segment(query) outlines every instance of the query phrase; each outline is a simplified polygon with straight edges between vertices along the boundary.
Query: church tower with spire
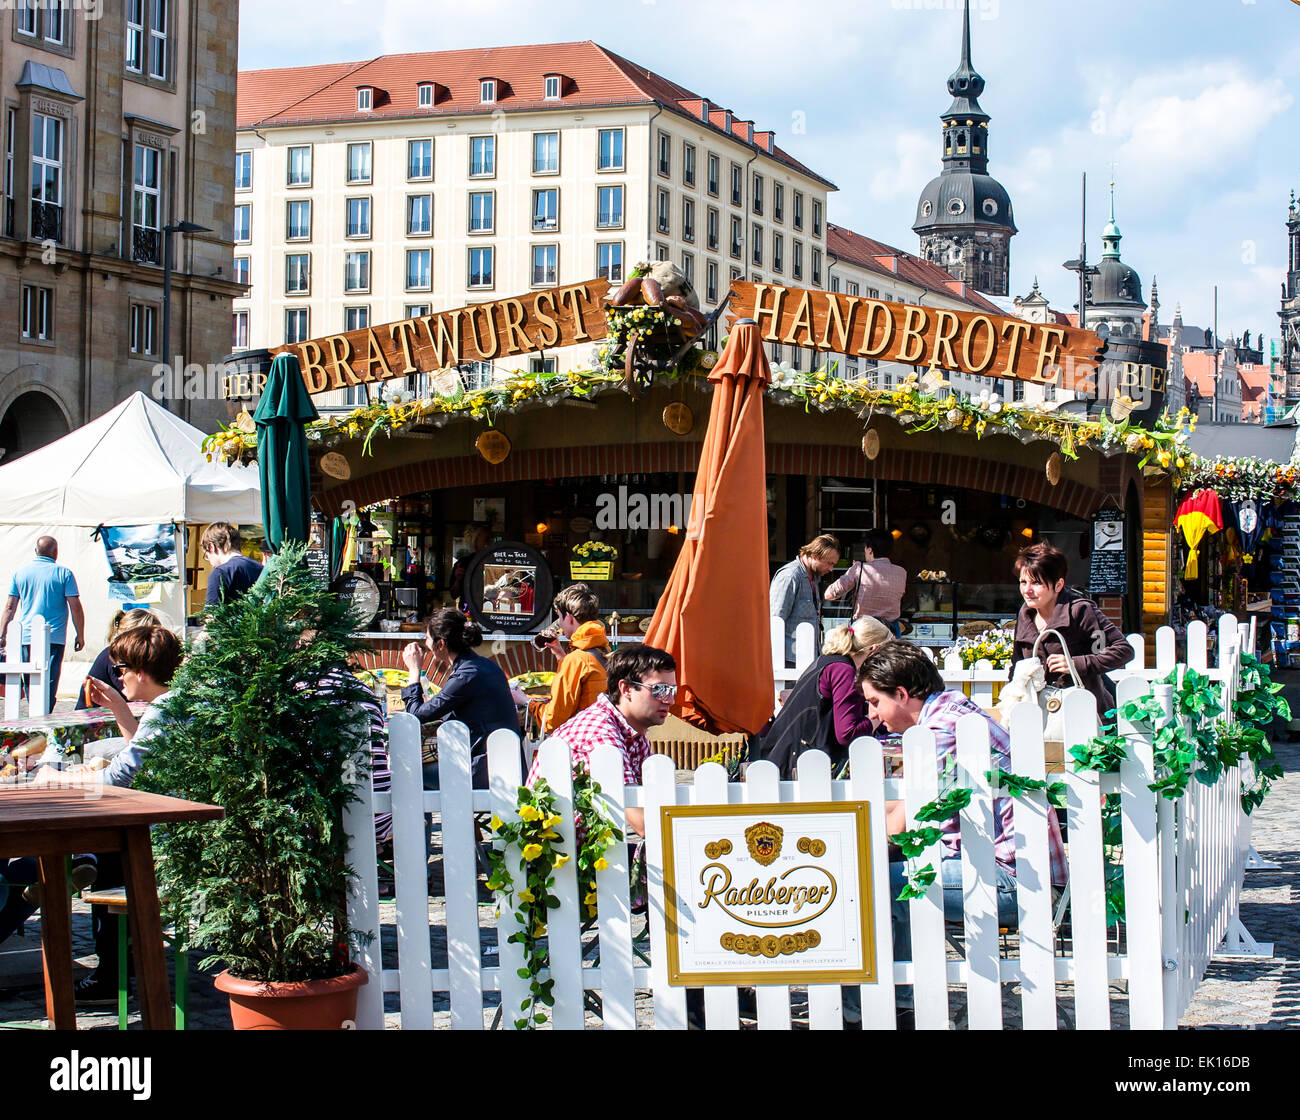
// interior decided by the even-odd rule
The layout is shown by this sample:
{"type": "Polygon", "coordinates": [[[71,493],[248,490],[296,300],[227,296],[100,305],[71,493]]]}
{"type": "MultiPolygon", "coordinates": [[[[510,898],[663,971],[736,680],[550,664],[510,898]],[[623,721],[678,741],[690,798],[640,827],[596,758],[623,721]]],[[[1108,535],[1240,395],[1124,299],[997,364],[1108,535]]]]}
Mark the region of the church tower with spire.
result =
{"type": "Polygon", "coordinates": [[[1283,386],[1285,405],[1288,411],[1300,403],[1300,214],[1294,190],[1292,191],[1287,216],[1287,270],[1281,293],[1281,307],[1279,314],[1282,343],[1281,370],[1285,378],[1283,386]]]}
{"type": "Polygon", "coordinates": [[[1009,241],[1016,232],[1010,198],[1005,188],[988,174],[988,116],[977,101],[986,84],[972,66],[969,2],[965,1],[961,61],[946,84],[953,101],[943,116],[943,164],[941,174],[927,185],[919,198],[914,229],[920,240],[920,255],[987,295],[1006,296],[1009,291],[1009,241]]]}

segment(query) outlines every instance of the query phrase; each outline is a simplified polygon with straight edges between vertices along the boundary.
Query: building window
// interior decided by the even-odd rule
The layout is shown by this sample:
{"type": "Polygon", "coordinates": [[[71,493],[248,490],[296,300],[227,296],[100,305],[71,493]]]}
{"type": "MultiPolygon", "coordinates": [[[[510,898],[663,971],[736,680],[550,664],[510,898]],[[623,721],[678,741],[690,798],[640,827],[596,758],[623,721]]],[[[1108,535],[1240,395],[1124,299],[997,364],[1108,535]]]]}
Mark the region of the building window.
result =
{"type": "Polygon", "coordinates": [[[822,233],[822,203],[818,200],[814,199],[812,203],[812,235],[820,237],[822,233]]]}
{"type": "Polygon", "coordinates": [[[132,260],[161,265],[162,253],[160,222],[160,180],[162,153],[157,149],[137,143],[134,147],[132,205],[132,260]]]}
{"type": "Polygon", "coordinates": [[[247,204],[234,206],[233,238],[236,243],[247,243],[251,241],[251,205],[247,204]]]}
{"type": "Polygon", "coordinates": [[[772,219],[776,222],[783,222],[784,218],[784,185],[780,183],[774,183],[772,195],[772,219]]]}
{"type": "Polygon", "coordinates": [[[493,103],[496,99],[496,80],[488,79],[480,81],[480,103],[493,103]]]}
{"type": "Polygon", "coordinates": [[[561,77],[558,75],[550,75],[545,77],[544,84],[544,99],[549,100],[555,100],[561,98],[561,77]]]}
{"type": "Polygon", "coordinates": [[[125,65],[128,72],[141,73],[143,69],[145,30],[145,0],[127,0],[126,9],[126,36],[125,65]]]}
{"type": "Polygon", "coordinates": [[[792,192],[793,204],[792,225],[797,229],[803,230],[803,197],[802,193],[798,191],[792,192]]]}
{"type": "Polygon", "coordinates": [[[624,169],[624,129],[599,129],[598,171],[620,171],[624,169]]]}
{"type": "Polygon", "coordinates": [[[797,240],[792,240],[792,263],[791,274],[793,279],[798,280],[802,279],[803,273],[803,246],[801,242],[797,240]]]}
{"type": "Polygon", "coordinates": [[[714,197],[718,197],[720,189],[720,160],[716,154],[709,153],[707,161],[707,192],[714,197]]]}
{"type": "Polygon", "coordinates": [[[417,139],[408,141],[408,161],[407,176],[408,180],[427,180],[433,178],[433,139],[417,139]]]}
{"type": "Polygon", "coordinates": [[[657,135],[658,147],[658,154],[657,169],[659,174],[666,177],[670,175],[671,155],[671,137],[667,132],[659,131],[657,135]]]}
{"type": "Polygon", "coordinates": [[[683,274],[688,283],[694,284],[694,254],[684,251],[681,255],[681,266],[683,274]]]}
{"type": "Polygon", "coordinates": [[[731,220],[730,253],[731,257],[735,259],[740,259],[742,255],[743,231],[741,218],[733,216],[731,220]]]}
{"type": "Polygon", "coordinates": [[[820,287],[822,282],[821,271],[822,255],[820,250],[814,248],[811,252],[811,281],[814,286],[820,287]]]}
{"type": "Polygon", "coordinates": [[[529,372],[532,374],[545,374],[549,373],[554,374],[557,370],[557,360],[553,357],[542,357],[531,357],[529,361],[529,372]]]}
{"type": "Polygon", "coordinates": [[[408,250],[406,254],[406,289],[412,291],[431,290],[431,249],[408,250]]]}
{"type": "Polygon", "coordinates": [[[682,239],[691,242],[695,241],[695,228],[694,224],[695,204],[692,199],[683,199],[682,222],[682,239]]]}
{"type": "Polygon", "coordinates": [[[840,280],[838,276],[830,276],[830,291],[837,294],[840,290],[840,280]]]}
{"type": "Polygon", "coordinates": [[[346,202],[346,238],[369,238],[371,234],[371,198],[348,198],[346,202]]]}
{"type": "Polygon", "coordinates": [[[706,268],[706,302],[711,305],[717,303],[719,297],[718,286],[718,266],[716,262],[708,261],[706,268]]]}
{"type": "Polygon", "coordinates": [[[236,256],[233,261],[234,269],[234,281],[238,284],[247,285],[251,285],[251,258],[246,256],[236,256]]]}
{"type": "Polygon", "coordinates": [[[794,370],[802,370],[803,366],[803,355],[802,348],[796,345],[791,347],[791,365],[794,370]]]}
{"type": "Polygon", "coordinates": [[[762,175],[756,172],[753,177],[753,188],[752,207],[753,213],[760,215],[763,214],[763,179],[762,175]]]}
{"type": "Polygon", "coordinates": [[[15,9],[15,32],[19,35],[43,41],[47,44],[58,46],[67,45],[67,16],[68,0],[11,0],[2,7],[15,9]]]}
{"type": "Polygon", "coordinates": [[[731,187],[730,192],[731,204],[735,206],[743,206],[743,171],[740,165],[736,163],[731,163],[730,168],[731,187]]]}
{"type": "Polygon", "coordinates": [[[558,188],[533,190],[532,231],[537,232],[550,232],[557,231],[559,227],[558,208],[558,188]]]}
{"type": "Polygon", "coordinates": [[[1025,398],[1025,382],[1019,378],[1012,380],[1012,398],[1013,402],[1022,402],[1025,398]]]}
{"type": "Polygon", "coordinates": [[[670,255],[668,245],[661,242],[656,242],[655,248],[657,261],[668,261],[670,255]]]}
{"type": "Polygon", "coordinates": [[[149,43],[149,77],[160,80],[168,80],[170,72],[169,23],[169,14],[170,0],[149,0],[149,10],[150,16],[148,33],[149,43]]]}
{"type": "Polygon", "coordinates": [[[427,235],[432,233],[432,206],[433,200],[431,195],[414,195],[407,198],[407,236],[427,235]]]}
{"type": "Polygon", "coordinates": [[[285,294],[308,294],[310,290],[310,254],[306,253],[299,254],[287,254],[285,260],[286,265],[285,294]]]}
{"type": "Polygon", "coordinates": [[[40,341],[50,341],[53,337],[52,329],[53,289],[31,285],[22,285],[22,337],[27,340],[40,341]]]}
{"type": "Polygon", "coordinates": [[[432,107],[434,103],[434,99],[433,94],[434,92],[432,83],[420,83],[417,90],[418,96],[418,108],[425,108],[432,107]]]}
{"type": "Polygon", "coordinates": [[[345,264],[344,291],[349,293],[370,291],[370,251],[354,251],[345,253],[345,264]]]}
{"type": "Polygon", "coordinates": [[[621,283],[623,279],[623,245],[620,241],[615,243],[598,243],[597,248],[597,266],[598,276],[606,279],[612,284],[621,283]]]}
{"type": "Polygon", "coordinates": [[[683,149],[683,182],[685,186],[693,188],[696,184],[696,150],[694,145],[686,143],[683,149]]]}
{"type": "MultiPolygon", "coordinates": [[[[288,201],[287,206],[287,223],[286,240],[309,240],[311,236],[311,199],[288,201]]],[[[236,227],[238,230],[238,213],[239,207],[236,207],[237,223],[236,227]]],[[[240,240],[237,233],[236,240],[240,240]]]]}
{"type": "Polygon", "coordinates": [[[404,318],[411,319],[423,317],[431,313],[431,304],[415,304],[413,305],[405,305],[404,310],[404,318]]]}
{"type": "Polygon", "coordinates": [[[657,191],[657,230],[662,233],[670,233],[671,226],[670,219],[670,196],[668,191],[661,189],[657,191]]]}
{"type": "Polygon", "coordinates": [[[237,151],[235,155],[235,190],[250,190],[252,185],[252,164],[250,151],[237,151]]]}
{"type": "Polygon", "coordinates": [[[783,239],[782,235],[774,232],[772,246],[772,267],[775,272],[783,272],[783,239]]]}
{"type": "Polygon", "coordinates": [[[305,341],[309,338],[308,329],[308,309],[287,309],[285,313],[285,344],[291,344],[305,341]]]}
{"type": "Polygon", "coordinates": [[[30,237],[39,240],[62,241],[63,223],[62,175],[63,171],[63,122],[59,118],[34,112],[32,120],[31,155],[31,214],[30,237]]]}
{"type": "Polygon", "coordinates": [[[558,246],[553,244],[534,246],[532,250],[532,286],[557,284],[558,268],[558,246]]]}
{"type": "Polygon", "coordinates": [[[459,371],[462,384],[467,391],[473,391],[490,387],[493,380],[493,363],[486,361],[477,361],[464,364],[459,371]]]}
{"type": "Polygon", "coordinates": [[[859,377],[859,360],[855,357],[848,357],[846,364],[846,380],[857,380],[859,377]]]}
{"type": "Polygon", "coordinates": [[[469,233],[492,233],[494,228],[494,192],[471,192],[469,196],[469,233]]]}
{"type": "Polygon", "coordinates": [[[622,228],[624,219],[623,214],[623,185],[618,185],[598,188],[598,205],[597,228],[605,229],[610,228],[622,228]]]}
{"type": "Polygon", "coordinates": [[[369,142],[349,143],[347,149],[347,176],[346,180],[348,184],[367,183],[372,180],[372,144],[369,142]]]}
{"type": "Polygon", "coordinates": [[[4,215],[4,236],[13,237],[15,232],[14,195],[14,154],[16,123],[16,111],[10,107],[6,113],[5,150],[4,183],[5,210],[4,215]]]}
{"type": "Polygon", "coordinates": [[[852,296],[858,296],[860,291],[859,283],[852,281],[846,281],[845,286],[845,294],[852,296]]]}
{"type": "Polygon", "coordinates": [[[495,177],[495,136],[477,136],[471,138],[471,156],[469,173],[471,177],[495,177]]]}
{"type": "Polygon", "coordinates": [[[718,251],[720,246],[720,215],[717,208],[709,207],[707,217],[707,247],[713,251],[718,251]]]}
{"type": "Polygon", "coordinates": [[[247,349],[249,345],[249,312],[245,310],[233,311],[232,320],[232,351],[247,349]]]}
{"type": "Polygon", "coordinates": [[[362,87],[357,90],[357,107],[358,111],[370,111],[373,107],[373,90],[369,87],[362,87]]]}
{"type": "Polygon", "coordinates": [[[1044,384],[1044,401],[1053,402],[1057,400],[1057,388],[1054,383],[1048,382],[1044,384]]]}
{"type": "Polygon", "coordinates": [[[310,186],[312,179],[312,148],[308,146],[295,146],[287,149],[287,186],[310,186]]]}
{"type": "Polygon", "coordinates": [[[345,307],[344,330],[348,332],[368,328],[370,318],[368,306],[355,306],[351,307],[345,307]]]}
{"type": "Polygon", "coordinates": [[[533,134],[533,174],[558,174],[560,169],[559,160],[559,144],[560,140],[558,131],[533,134]]]}
{"type": "Polygon", "coordinates": [[[469,249],[468,288],[491,288],[494,282],[493,269],[493,248],[473,248],[469,249]]]}
{"type": "Polygon", "coordinates": [[[751,225],[752,235],[752,262],[755,267],[763,267],[763,230],[761,225],[755,223],[751,225]]]}

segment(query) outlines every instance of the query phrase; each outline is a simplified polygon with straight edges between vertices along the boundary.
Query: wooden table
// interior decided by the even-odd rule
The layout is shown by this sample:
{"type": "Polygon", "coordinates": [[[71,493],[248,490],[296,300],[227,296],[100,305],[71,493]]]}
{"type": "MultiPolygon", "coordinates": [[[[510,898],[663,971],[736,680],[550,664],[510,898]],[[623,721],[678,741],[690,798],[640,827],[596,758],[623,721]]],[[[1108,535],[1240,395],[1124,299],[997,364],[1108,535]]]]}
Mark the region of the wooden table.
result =
{"type": "Polygon", "coordinates": [[[220,807],[109,786],[96,786],[91,789],[51,788],[17,788],[0,791],[0,857],[38,857],[40,866],[42,897],[42,933],[47,1017],[56,1029],[76,1029],[69,908],[64,857],[73,853],[121,851],[130,908],[129,922],[136,955],[138,992],[143,1025],[147,1029],[173,1029],[172,1016],[149,825],[164,822],[220,819],[225,813],[220,807]]]}

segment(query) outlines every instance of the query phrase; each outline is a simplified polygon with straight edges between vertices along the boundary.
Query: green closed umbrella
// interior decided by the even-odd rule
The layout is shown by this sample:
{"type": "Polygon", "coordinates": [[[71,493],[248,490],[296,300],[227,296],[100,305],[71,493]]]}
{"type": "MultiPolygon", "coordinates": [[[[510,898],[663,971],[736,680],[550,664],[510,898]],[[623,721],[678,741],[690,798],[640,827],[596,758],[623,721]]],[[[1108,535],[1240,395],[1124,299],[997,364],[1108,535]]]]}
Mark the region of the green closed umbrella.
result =
{"type": "Polygon", "coordinates": [[[319,418],[302,379],[298,358],[293,353],[281,353],[274,360],[254,416],[258,437],[258,456],[263,518],[266,539],[272,552],[279,552],[288,539],[306,543],[309,538],[310,514],[309,466],[304,425],[319,418]]]}

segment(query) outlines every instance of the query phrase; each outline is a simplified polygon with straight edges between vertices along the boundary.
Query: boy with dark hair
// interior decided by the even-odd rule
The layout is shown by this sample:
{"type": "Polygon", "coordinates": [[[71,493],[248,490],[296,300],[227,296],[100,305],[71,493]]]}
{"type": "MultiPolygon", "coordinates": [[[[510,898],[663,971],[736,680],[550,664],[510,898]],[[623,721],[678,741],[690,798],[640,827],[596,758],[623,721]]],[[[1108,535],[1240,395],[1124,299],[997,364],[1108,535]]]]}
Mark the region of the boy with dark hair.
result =
{"type": "MultiPolygon", "coordinates": [[[[668,715],[677,693],[675,659],[668,652],[641,644],[623,646],[610,656],[606,664],[607,688],[592,705],[557,728],[555,735],[569,746],[573,763],[588,766],[591,753],[600,744],[616,746],[623,758],[625,785],[640,785],[642,764],[653,753],[646,733],[650,728],[661,725],[668,715]]],[[[626,811],[628,827],[639,835],[645,835],[644,809],[630,807],[626,811]]],[[[539,766],[536,760],[528,776],[528,784],[532,785],[538,777],[539,766]]]]}
{"type": "Polygon", "coordinates": [[[242,554],[242,537],[238,528],[229,522],[216,522],[206,527],[201,537],[201,547],[205,557],[212,568],[208,581],[205,604],[211,606],[232,601],[247,592],[261,575],[264,566],[242,554]]]}

